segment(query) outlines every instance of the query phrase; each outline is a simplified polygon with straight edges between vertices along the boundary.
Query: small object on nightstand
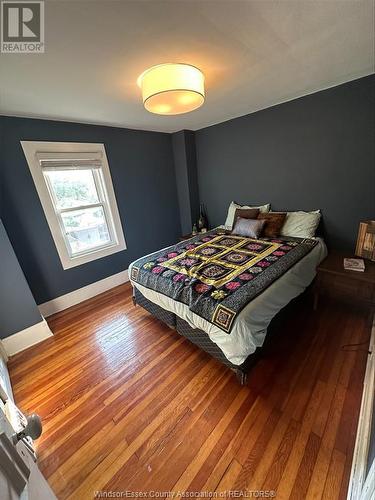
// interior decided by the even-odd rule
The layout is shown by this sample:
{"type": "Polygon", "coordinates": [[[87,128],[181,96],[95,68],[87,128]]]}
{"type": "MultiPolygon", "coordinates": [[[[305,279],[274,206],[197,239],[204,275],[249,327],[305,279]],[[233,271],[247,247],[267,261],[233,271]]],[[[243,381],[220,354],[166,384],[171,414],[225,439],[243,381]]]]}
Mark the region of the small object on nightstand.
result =
{"type": "Polygon", "coordinates": [[[357,256],[375,261],[375,221],[370,220],[368,221],[360,222],[355,253],[357,256]]]}
{"type": "Polygon", "coordinates": [[[317,308],[319,297],[322,295],[327,295],[336,299],[340,299],[345,300],[350,303],[360,303],[366,305],[373,311],[375,310],[375,262],[367,261],[364,270],[361,272],[344,269],[344,259],[351,260],[347,256],[337,253],[331,253],[317,266],[317,276],[314,288],[314,309],[317,308]]]}
{"type": "Polygon", "coordinates": [[[207,230],[207,217],[206,217],[203,203],[201,203],[200,206],[200,214],[198,222],[198,228],[200,232],[206,232],[207,230]]]}
{"type": "Polygon", "coordinates": [[[364,272],[365,270],[365,264],[363,259],[348,258],[344,258],[344,268],[345,270],[354,271],[364,272]]]}

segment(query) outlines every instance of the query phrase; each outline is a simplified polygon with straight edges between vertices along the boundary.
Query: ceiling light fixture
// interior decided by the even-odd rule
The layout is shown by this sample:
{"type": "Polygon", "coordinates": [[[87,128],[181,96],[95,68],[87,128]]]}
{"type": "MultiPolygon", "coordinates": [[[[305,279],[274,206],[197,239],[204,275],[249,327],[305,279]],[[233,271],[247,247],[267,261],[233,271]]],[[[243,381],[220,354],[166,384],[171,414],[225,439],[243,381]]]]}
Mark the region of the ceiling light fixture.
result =
{"type": "Polygon", "coordinates": [[[176,63],[165,63],[149,68],[139,76],[137,82],[142,91],[143,102],[146,109],[150,112],[165,115],[175,115],[189,112],[200,107],[203,103],[205,98],[204,81],[204,74],[197,68],[188,64],[176,63]]]}

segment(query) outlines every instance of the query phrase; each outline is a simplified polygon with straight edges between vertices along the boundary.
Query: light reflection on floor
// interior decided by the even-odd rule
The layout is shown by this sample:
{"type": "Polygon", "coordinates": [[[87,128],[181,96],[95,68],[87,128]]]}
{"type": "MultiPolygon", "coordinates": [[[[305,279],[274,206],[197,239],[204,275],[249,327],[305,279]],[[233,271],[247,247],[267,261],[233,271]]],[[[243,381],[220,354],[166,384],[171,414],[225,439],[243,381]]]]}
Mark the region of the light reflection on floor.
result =
{"type": "MultiPolygon", "coordinates": [[[[114,317],[113,313],[106,319],[102,317],[100,322],[94,326],[95,341],[101,353],[101,368],[105,369],[106,373],[111,373],[123,367],[126,362],[136,357],[139,352],[142,342],[139,336],[139,329],[137,329],[137,325],[131,317],[127,314],[119,313],[114,317]]],[[[153,319],[144,311],[144,316],[149,316],[150,320],[150,328],[149,335],[154,335],[152,328],[153,319]]]]}

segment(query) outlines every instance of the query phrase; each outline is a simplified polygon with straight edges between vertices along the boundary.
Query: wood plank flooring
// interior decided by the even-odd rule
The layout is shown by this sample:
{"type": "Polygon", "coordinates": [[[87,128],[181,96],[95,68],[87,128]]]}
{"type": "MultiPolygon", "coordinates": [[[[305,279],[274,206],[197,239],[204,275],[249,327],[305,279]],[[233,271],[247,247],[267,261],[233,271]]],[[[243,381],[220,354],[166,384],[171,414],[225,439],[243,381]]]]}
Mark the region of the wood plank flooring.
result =
{"type": "Polygon", "coordinates": [[[132,306],[130,285],[126,284],[47,319],[55,337],[11,358],[9,366],[16,402],[24,412],[37,412],[43,419],[44,433],[37,443],[40,467],[58,498],[90,499],[99,491],[170,491],[209,492],[273,490],[277,499],[345,499],[347,492],[367,354],[365,341],[369,338],[370,329],[363,311],[332,303],[322,305],[313,313],[309,296],[299,299],[278,317],[269,333],[264,355],[251,372],[247,387],[239,386],[232,372],[155,319],[141,308],[132,306]],[[348,344],[361,344],[357,346],[343,347],[348,344]]]}

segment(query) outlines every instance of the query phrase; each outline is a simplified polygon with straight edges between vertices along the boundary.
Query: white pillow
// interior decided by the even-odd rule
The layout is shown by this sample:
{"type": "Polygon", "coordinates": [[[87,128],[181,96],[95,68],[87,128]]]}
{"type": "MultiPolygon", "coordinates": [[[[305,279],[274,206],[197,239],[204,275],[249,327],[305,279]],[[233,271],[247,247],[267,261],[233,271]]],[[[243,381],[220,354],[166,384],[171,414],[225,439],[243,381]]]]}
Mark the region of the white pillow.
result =
{"type": "Polygon", "coordinates": [[[280,234],[282,236],[286,236],[304,238],[313,238],[319,224],[321,216],[320,209],[315,211],[308,212],[300,211],[292,212],[288,212],[284,223],[281,229],[280,234]]]}
{"type": "Polygon", "coordinates": [[[232,201],[229,206],[226,220],[225,224],[225,228],[231,230],[234,222],[234,217],[236,209],[249,209],[256,208],[260,210],[260,212],[269,212],[270,210],[270,204],[268,204],[260,206],[246,206],[248,205],[243,206],[236,203],[232,201]]]}

